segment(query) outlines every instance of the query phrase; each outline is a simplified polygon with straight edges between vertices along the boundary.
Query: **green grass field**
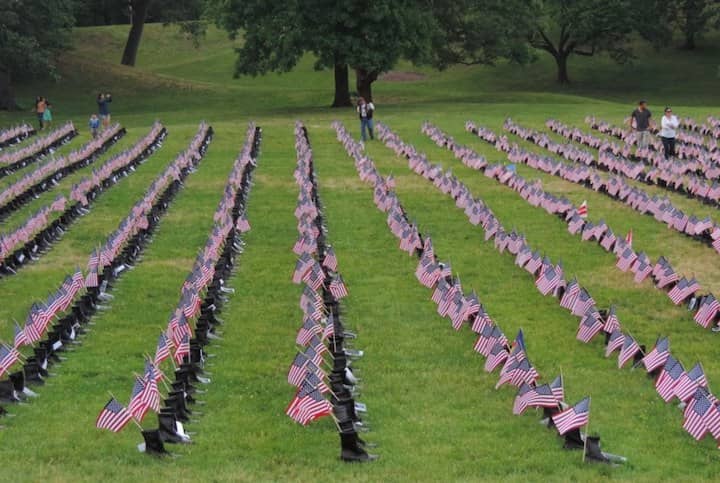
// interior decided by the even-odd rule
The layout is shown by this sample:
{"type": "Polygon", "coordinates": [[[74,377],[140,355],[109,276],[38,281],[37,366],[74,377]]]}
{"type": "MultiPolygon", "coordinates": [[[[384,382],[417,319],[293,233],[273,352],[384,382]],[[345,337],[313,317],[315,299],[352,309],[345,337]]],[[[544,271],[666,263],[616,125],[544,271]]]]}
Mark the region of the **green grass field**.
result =
{"type": "MultiPolygon", "coordinates": [[[[77,263],[84,267],[89,253],[114,228],[165,165],[186,146],[202,118],[214,125],[216,135],[197,173],[190,176],[137,267],[118,282],[110,309],[98,316],[91,331],[29,405],[8,407],[17,416],[0,421],[0,480],[48,481],[317,481],[340,478],[367,481],[586,481],[603,479],[696,481],[717,479],[720,453],[710,438],[698,443],[681,429],[682,415],[674,405],[664,405],[642,370],[617,370],[615,358],[605,360],[599,339],[586,346],[575,341],[576,319],[537,292],[530,278],[482,237],[450,199],[407,169],[407,164],[376,140],[367,149],[383,174],[395,174],[398,194],[412,218],[433,237],[438,255],[449,260],[467,288],[474,287],[489,313],[509,336],[523,327],[530,357],[546,381],[563,371],[569,402],[592,395],[591,431],[600,433],[604,450],[627,456],[630,463],[619,468],[581,463],[581,453],[561,450],[561,440],[537,423],[537,415],[512,416],[513,389],[493,389],[498,376],[483,372],[483,359],[472,350],[474,336],[467,330],[457,333],[437,315],[429,293],[414,277],[415,260],[402,253],[373,202],[371,189],[361,181],[329,124],[336,118],[358,132],[353,110],[331,110],[332,73],[314,71],[308,57],[292,73],[232,80],[233,49],[222,33],[211,30],[199,50],[168,27],[149,25],[135,70],[118,66],[127,27],[77,29],[75,50],[63,58],[63,81],[19,86],[20,102],[26,106],[39,93],[52,99],[56,120],[74,119],[83,133],[61,151],[66,152],[87,140],[86,124],[98,89],[114,92],[113,115],[129,132],[103,159],[143,136],[157,118],[170,130],[165,145],[132,175],[107,192],[41,261],[0,282],[0,340],[12,338],[12,318],[23,320],[32,301],[46,296],[77,263]],[[248,214],[252,228],[232,284],[237,290],[225,312],[224,340],[210,347],[212,378],[198,422],[190,425],[195,445],[171,448],[180,458],[159,461],[135,451],[141,436],[132,425],[118,435],[94,429],[94,422],[110,390],[126,403],[133,380],[178,300],[180,287],[212,225],[212,215],[250,119],[258,122],[264,133],[248,214]],[[295,260],[291,248],[296,238],[293,123],[301,118],[309,129],[329,230],[350,294],[345,303],[346,318],[367,355],[359,364],[372,430],[367,439],[379,443],[380,460],[370,465],[347,465],[338,460],[339,442],[332,422],[323,420],[303,429],[283,414],[294,390],[285,382],[301,317],[297,304],[301,289],[290,282],[295,260]]],[[[504,225],[526,233],[532,245],[564,263],[566,274],[576,274],[603,308],[615,303],[622,324],[641,342],[651,345],[657,335],[670,335],[672,351],[687,367],[701,360],[713,388],[720,380],[719,337],[696,326],[684,309],[676,308],[648,281],[639,286],[614,268],[614,258],[592,243],[581,243],[560,220],[526,204],[515,192],[465,167],[419,132],[422,121],[428,120],[496,162],[507,158],[464,130],[466,119],[500,130],[506,116],[539,130],[550,116],[583,128],[583,117],[591,114],[619,123],[641,96],[658,112],[669,103],[677,114],[701,119],[720,112],[720,52],[709,48],[692,53],[667,50],[656,52],[640,47],[634,65],[616,66],[603,57],[571,61],[572,87],[556,87],[553,68],[545,59],[530,67],[456,68],[440,73],[404,64],[396,70],[421,72],[425,79],[412,82],[378,81],[374,92],[378,119],[453,172],[490,206],[504,225]]],[[[578,203],[587,198],[591,220],[603,218],[616,230],[633,230],[635,246],[654,258],[663,254],[683,273],[696,275],[706,288],[720,293],[720,261],[714,252],[615,201],[574,184],[519,166],[522,176],[542,179],[545,189],[578,203]]],[[[86,167],[11,217],[3,230],[14,226],[90,171],[86,167]]],[[[719,217],[718,210],[673,194],[672,201],[694,213],[719,217]]],[[[0,127],[32,116],[25,113],[0,113],[0,127]]]]}

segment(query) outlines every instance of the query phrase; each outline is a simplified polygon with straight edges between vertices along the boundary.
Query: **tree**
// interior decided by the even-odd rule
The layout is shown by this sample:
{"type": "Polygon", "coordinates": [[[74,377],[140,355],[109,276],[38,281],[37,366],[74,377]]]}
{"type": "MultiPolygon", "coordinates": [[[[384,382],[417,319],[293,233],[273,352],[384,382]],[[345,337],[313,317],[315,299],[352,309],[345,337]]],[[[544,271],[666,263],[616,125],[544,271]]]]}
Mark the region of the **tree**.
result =
{"type": "Polygon", "coordinates": [[[560,84],[570,83],[567,66],[568,58],[572,55],[592,56],[600,52],[605,52],[618,63],[623,63],[630,58],[631,52],[628,42],[629,36],[635,29],[636,18],[632,0],[540,0],[535,4],[537,9],[534,13],[534,24],[528,34],[528,42],[533,47],[549,53],[555,60],[557,68],[557,79],[560,84]]]}
{"type": "Polygon", "coordinates": [[[281,0],[215,0],[210,2],[210,9],[214,14],[218,25],[228,31],[233,39],[241,30],[244,34],[244,44],[238,50],[235,75],[258,75],[270,72],[287,72],[295,66],[304,53],[311,52],[316,56],[315,69],[334,69],[335,91],[333,106],[348,106],[350,101],[348,66],[356,71],[356,90],[363,97],[372,99],[372,85],[381,73],[392,68],[401,56],[413,61],[425,62],[430,60],[430,35],[434,27],[428,2],[411,0],[380,0],[370,3],[360,0],[307,0],[302,2],[281,0]]]}
{"type": "Polygon", "coordinates": [[[72,0],[7,0],[0,3],[0,109],[7,110],[18,108],[15,98],[13,86],[17,80],[57,76],[54,62],[56,55],[70,46],[69,35],[74,22],[72,14],[72,0]]]}
{"type": "Polygon", "coordinates": [[[710,26],[713,20],[717,20],[720,10],[720,5],[717,1],[711,0],[675,0],[672,5],[674,24],[682,34],[684,39],[683,48],[690,50],[696,49],[696,41],[710,26]]]}
{"type": "Polygon", "coordinates": [[[201,16],[204,6],[203,0],[127,0],[127,11],[130,18],[130,28],[120,63],[127,66],[134,66],[141,41],[145,23],[149,20],[160,21],[166,25],[171,24],[177,24],[183,32],[190,34],[196,42],[205,33],[205,24],[201,20],[201,16]]]}
{"type": "Polygon", "coordinates": [[[433,65],[441,69],[454,65],[494,65],[498,59],[505,58],[517,63],[524,64],[534,60],[534,54],[527,44],[527,32],[533,27],[533,7],[532,0],[457,0],[448,2],[432,2],[433,16],[437,24],[433,53],[433,65]]]}

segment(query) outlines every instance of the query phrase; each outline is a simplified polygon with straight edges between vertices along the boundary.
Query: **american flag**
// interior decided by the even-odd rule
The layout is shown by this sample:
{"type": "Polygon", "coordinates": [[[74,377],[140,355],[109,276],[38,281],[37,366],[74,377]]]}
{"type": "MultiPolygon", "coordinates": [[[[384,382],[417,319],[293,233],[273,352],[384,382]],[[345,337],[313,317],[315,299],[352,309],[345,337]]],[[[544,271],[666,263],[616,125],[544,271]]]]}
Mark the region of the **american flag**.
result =
{"type": "Polygon", "coordinates": [[[0,345],[0,376],[4,374],[20,357],[20,353],[14,348],[9,347],[4,344],[0,345]]]}
{"type": "Polygon", "coordinates": [[[327,246],[322,264],[326,268],[334,272],[337,271],[338,261],[334,250],[331,246],[327,246]]]}
{"type": "Polygon", "coordinates": [[[246,214],[243,212],[241,216],[238,217],[236,224],[236,229],[241,233],[245,233],[251,229],[251,227],[247,218],[246,214]]]}
{"type": "Polygon", "coordinates": [[[554,290],[560,282],[562,278],[562,274],[551,265],[550,265],[545,268],[540,276],[536,281],[536,286],[539,292],[544,296],[546,296],[554,290]]]}
{"type": "Polygon", "coordinates": [[[293,283],[300,284],[302,280],[305,275],[312,267],[315,261],[309,254],[305,253],[300,256],[300,257],[296,263],[296,266],[293,275],[292,279],[293,283]]]}
{"type": "Polygon", "coordinates": [[[625,240],[626,244],[631,247],[632,247],[633,241],[633,232],[631,228],[626,235],[625,240]]]}
{"type": "Polygon", "coordinates": [[[157,383],[159,379],[160,372],[154,367],[152,363],[148,363],[146,369],[144,379],[145,377],[145,384],[143,396],[144,403],[149,408],[156,412],[160,412],[160,394],[157,383]]]}
{"type": "Polygon", "coordinates": [[[301,296],[299,305],[301,309],[305,310],[308,305],[313,305],[316,310],[322,310],[324,306],[324,302],[322,298],[319,293],[314,290],[310,287],[306,285],[301,296]]]}
{"type": "Polygon", "coordinates": [[[304,282],[314,290],[318,290],[323,284],[326,278],[325,274],[320,266],[316,261],[312,268],[303,276],[302,281],[304,282]]]}
{"type": "Polygon", "coordinates": [[[677,396],[680,401],[685,401],[692,396],[698,387],[707,387],[708,383],[701,364],[697,363],[691,370],[681,375],[674,388],[675,395],[677,396]]]}
{"type": "Polygon", "coordinates": [[[300,388],[286,410],[286,414],[299,423],[305,425],[318,418],[332,413],[332,407],[328,401],[323,397],[319,389],[306,383],[300,388]]]}
{"type": "Polygon", "coordinates": [[[39,308],[37,304],[33,304],[26,319],[23,331],[28,342],[28,345],[33,343],[41,339],[43,330],[42,323],[39,318],[38,314],[39,308]]]}
{"type": "Polygon", "coordinates": [[[578,296],[580,292],[581,288],[574,277],[568,284],[560,302],[560,306],[569,310],[572,309],[578,296]]]}
{"type": "Polygon", "coordinates": [[[332,405],[324,398],[319,390],[315,389],[307,395],[301,400],[296,408],[295,414],[295,418],[300,424],[305,425],[321,417],[332,414],[332,405]]]}
{"type": "Polygon", "coordinates": [[[309,318],[305,318],[301,327],[298,332],[296,339],[296,344],[303,346],[305,346],[309,343],[313,336],[322,334],[323,329],[318,322],[314,320],[309,318]]]}
{"type": "Polygon", "coordinates": [[[335,300],[339,300],[347,296],[348,292],[342,276],[338,273],[332,280],[329,285],[328,288],[335,300]]]}
{"type": "Polygon", "coordinates": [[[720,413],[718,409],[706,395],[700,389],[694,393],[693,400],[685,407],[683,428],[692,436],[697,440],[702,439],[707,433],[711,427],[716,428],[720,425],[720,413]]]}
{"type": "Polygon", "coordinates": [[[720,303],[711,293],[702,298],[699,309],[694,316],[694,320],[700,325],[705,328],[709,327],[720,311],[720,303]]]}
{"type": "Polygon", "coordinates": [[[620,325],[619,320],[616,314],[616,310],[614,305],[609,308],[607,317],[604,323],[603,329],[605,333],[611,334],[616,330],[620,329],[620,325]]]}
{"type": "Polygon", "coordinates": [[[562,375],[560,375],[550,383],[550,387],[552,391],[552,393],[558,401],[564,401],[565,396],[564,393],[564,388],[563,379],[562,375]]]}
{"type": "Polygon", "coordinates": [[[588,216],[588,205],[586,200],[584,200],[577,210],[578,216],[579,216],[585,220],[588,216]]]}
{"type": "Polygon", "coordinates": [[[520,367],[521,361],[511,356],[506,356],[505,362],[501,370],[499,379],[494,387],[497,389],[504,384],[512,381],[516,370],[520,367]]]}
{"type": "Polygon", "coordinates": [[[521,414],[529,407],[545,407],[552,408],[558,406],[558,399],[549,385],[545,384],[532,388],[527,383],[523,383],[520,387],[520,389],[514,403],[513,410],[513,414],[521,414]]]}
{"type": "Polygon", "coordinates": [[[618,329],[611,334],[605,349],[605,357],[609,357],[610,354],[616,350],[620,349],[623,345],[625,340],[624,334],[618,329]]]}
{"type": "Polygon", "coordinates": [[[149,408],[146,403],[144,397],[145,393],[146,381],[143,379],[136,376],[136,379],[131,394],[130,402],[128,406],[128,410],[133,417],[141,422],[149,408]]]}
{"type": "Polygon", "coordinates": [[[590,398],[586,397],[574,406],[552,417],[552,419],[560,435],[563,435],[569,431],[578,428],[587,424],[589,420],[590,402],[590,398]]]}
{"type": "Polygon", "coordinates": [[[316,388],[323,394],[330,392],[330,389],[324,381],[324,375],[318,368],[311,364],[307,364],[309,366],[312,365],[314,369],[312,370],[308,367],[303,382],[311,386],[316,388]]]}
{"type": "Polygon", "coordinates": [[[299,386],[304,376],[305,368],[309,361],[308,357],[303,353],[299,352],[295,357],[290,367],[288,374],[288,383],[295,386],[299,386]]]}
{"type": "Polygon", "coordinates": [[[504,344],[501,344],[498,340],[492,348],[487,356],[486,362],[484,367],[485,371],[489,372],[493,372],[500,364],[504,363],[508,356],[508,352],[504,344]]]}
{"type": "Polygon", "coordinates": [[[540,376],[535,368],[526,357],[519,364],[512,373],[512,377],[509,383],[515,386],[519,386],[522,383],[534,384],[540,376]]]}
{"type": "Polygon", "coordinates": [[[20,328],[17,322],[14,322],[14,347],[17,348],[21,346],[30,344],[30,342],[26,336],[24,329],[20,328]]]}
{"type": "Polygon", "coordinates": [[[656,390],[665,402],[669,402],[675,395],[675,387],[681,376],[685,374],[685,370],[680,362],[670,355],[666,361],[660,374],[656,380],[655,384],[656,390]]]}
{"type": "Polygon", "coordinates": [[[131,413],[121,404],[115,399],[115,398],[111,398],[109,402],[105,406],[98,416],[96,422],[96,427],[100,429],[107,429],[113,432],[118,432],[126,426],[132,418],[131,413]]]}
{"type": "Polygon", "coordinates": [[[639,344],[629,335],[625,335],[622,348],[619,354],[618,359],[618,368],[621,368],[639,352],[641,351],[639,344]]]}
{"type": "Polygon", "coordinates": [[[676,305],[681,303],[701,288],[697,281],[694,278],[688,281],[684,279],[679,282],[668,294],[672,302],[676,305]]]}
{"type": "Polygon", "coordinates": [[[581,320],[580,323],[576,338],[582,342],[587,343],[602,329],[603,325],[602,321],[594,316],[589,310],[581,320]]]}
{"type": "Polygon", "coordinates": [[[479,334],[483,331],[486,326],[492,326],[493,323],[489,316],[481,305],[478,310],[476,314],[472,324],[471,329],[474,333],[479,334]]]}
{"type": "Polygon", "coordinates": [[[609,229],[605,234],[599,244],[607,251],[611,251],[617,239],[611,229],[609,229]]]}
{"type": "Polygon", "coordinates": [[[331,337],[335,334],[335,322],[334,317],[331,313],[325,323],[322,333],[322,340],[324,341],[331,337]]]}
{"type": "Polygon", "coordinates": [[[480,335],[474,347],[474,350],[486,357],[488,357],[496,343],[500,343],[504,347],[507,343],[507,339],[498,326],[494,325],[486,327],[480,335]]]}
{"type": "Polygon", "coordinates": [[[177,345],[176,350],[174,356],[176,363],[181,364],[185,356],[189,355],[190,351],[189,335],[186,332],[182,337],[177,345]]]}
{"type": "Polygon", "coordinates": [[[659,367],[664,365],[670,355],[669,348],[669,339],[666,337],[662,337],[657,340],[655,346],[642,360],[643,364],[648,372],[652,372],[659,367]]]}
{"type": "Polygon", "coordinates": [[[572,314],[578,316],[584,316],[590,308],[594,306],[595,302],[585,288],[581,288],[579,293],[572,308],[572,314]]]}
{"type": "Polygon", "coordinates": [[[156,366],[163,362],[163,361],[169,357],[170,353],[170,342],[167,337],[166,334],[161,332],[158,341],[154,361],[156,366]]]}
{"type": "Polygon", "coordinates": [[[622,253],[619,258],[616,265],[621,271],[626,272],[628,271],[637,258],[637,254],[628,246],[622,253]]]}

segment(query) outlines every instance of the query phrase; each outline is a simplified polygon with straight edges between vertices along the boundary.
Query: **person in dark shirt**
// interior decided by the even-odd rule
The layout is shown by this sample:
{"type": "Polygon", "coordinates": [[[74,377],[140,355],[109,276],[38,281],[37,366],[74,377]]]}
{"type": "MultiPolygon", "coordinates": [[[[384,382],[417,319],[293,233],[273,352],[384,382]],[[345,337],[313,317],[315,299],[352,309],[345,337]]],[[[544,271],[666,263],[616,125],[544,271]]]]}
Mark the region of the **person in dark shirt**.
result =
{"type": "Polygon", "coordinates": [[[109,127],[111,119],[110,108],[109,104],[112,102],[112,97],[110,93],[99,93],[97,99],[98,110],[103,128],[103,129],[107,129],[109,127]]]}
{"type": "Polygon", "coordinates": [[[373,115],[375,108],[373,102],[368,102],[361,96],[358,101],[357,110],[361,124],[361,137],[363,141],[366,141],[366,130],[369,135],[370,139],[374,139],[374,134],[373,115]]]}
{"type": "Polygon", "coordinates": [[[651,132],[650,131],[654,124],[651,112],[647,107],[647,103],[644,99],[638,103],[638,107],[633,111],[629,122],[631,127],[634,129],[637,134],[638,140],[638,149],[643,149],[647,147],[650,141],[651,132]]]}

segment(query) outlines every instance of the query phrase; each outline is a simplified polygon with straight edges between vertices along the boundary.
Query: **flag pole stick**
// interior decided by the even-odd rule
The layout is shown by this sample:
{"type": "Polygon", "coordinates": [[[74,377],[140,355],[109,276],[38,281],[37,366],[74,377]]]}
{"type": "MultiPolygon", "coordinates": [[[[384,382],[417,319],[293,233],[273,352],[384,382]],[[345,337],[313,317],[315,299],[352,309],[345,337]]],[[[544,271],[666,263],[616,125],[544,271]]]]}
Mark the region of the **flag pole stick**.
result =
{"type": "Polygon", "coordinates": [[[586,459],[587,440],[588,440],[589,433],[589,429],[590,411],[591,399],[589,399],[588,404],[588,421],[585,426],[585,436],[583,448],[583,453],[582,462],[585,463],[586,459]]]}

